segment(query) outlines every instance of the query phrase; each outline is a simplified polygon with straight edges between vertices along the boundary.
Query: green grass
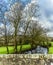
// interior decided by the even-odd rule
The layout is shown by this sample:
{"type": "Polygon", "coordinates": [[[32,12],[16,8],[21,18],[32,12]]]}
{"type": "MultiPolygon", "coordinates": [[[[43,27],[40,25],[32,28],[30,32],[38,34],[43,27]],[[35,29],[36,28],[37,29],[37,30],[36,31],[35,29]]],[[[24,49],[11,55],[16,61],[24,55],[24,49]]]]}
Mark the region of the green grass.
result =
{"type": "Polygon", "coordinates": [[[49,47],[49,49],[48,54],[53,54],[53,42],[49,42],[51,43],[51,47],[49,47]]]}
{"type": "MultiPolygon", "coordinates": [[[[7,54],[7,51],[6,47],[0,47],[0,54],[7,54]]],[[[14,48],[12,47],[7,47],[9,48],[9,52],[12,53],[14,48]]]]}
{"type": "MultiPolygon", "coordinates": [[[[6,47],[0,47],[0,54],[7,54],[7,50],[6,47]]],[[[29,44],[27,45],[22,45],[22,51],[27,50],[31,48],[31,45],[29,44]]],[[[53,54],[53,42],[51,42],[51,47],[49,47],[48,55],[49,54],[53,54]]],[[[14,52],[14,48],[16,47],[13,46],[8,46],[9,52],[10,54],[14,52]]],[[[17,46],[17,51],[20,51],[20,46],[17,46]]]]}
{"type": "Polygon", "coordinates": [[[49,52],[49,54],[53,54],[53,47],[50,47],[49,50],[48,54],[49,52]]]}
{"type": "MultiPolygon", "coordinates": [[[[7,54],[7,50],[6,47],[0,47],[0,54],[7,54]]],[[[31,45],[27,44],[29,45],[23,45],[22,47],[22,51],[27,50],[31,48],[31,45]]],[[[14,51],[14,46],[8,46],[9,52],[9,53],[13,53],[14,51]]],[[[17,51],[20,51],[20,46],[17,46],[17,51]]]]}
{"type": "Polygon", "coordinates": [[[51,43],[51,46],[53,46],[53,42],[49,42],[51,43]]]}

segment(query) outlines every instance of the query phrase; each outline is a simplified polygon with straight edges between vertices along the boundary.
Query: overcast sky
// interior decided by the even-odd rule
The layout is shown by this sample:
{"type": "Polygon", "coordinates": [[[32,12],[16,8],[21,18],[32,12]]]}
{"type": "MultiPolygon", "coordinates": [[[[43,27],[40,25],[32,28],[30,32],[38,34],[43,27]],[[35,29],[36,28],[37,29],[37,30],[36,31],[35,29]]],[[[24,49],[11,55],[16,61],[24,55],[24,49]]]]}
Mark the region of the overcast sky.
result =
{"type": "Polygon", "coordinates": [[[47,34],[49,34],[49,36],[53,36],[53,0],[39,0],[40,7],[41,11],[41,15],[42,13],[40,20],[41,18],[42,23],[44,27],[48,27],[51,31],[47,34]]]}
{"type": "MultiPolygon", "coordinates": [[[[38,0],[38,1],[40,8],[41,14],[40,19],[39,19],[41,24],[42,24],[43,27],[50,29],[50,32],[46,33],[50,36],[53,37],[53,0],[38,0]]],[[[35,5],[35,0],[31,0],[31,3],[32,1],[35,5]]],[[[25,0],[21,0],[25,2],[27,1],[25,0]]]]}

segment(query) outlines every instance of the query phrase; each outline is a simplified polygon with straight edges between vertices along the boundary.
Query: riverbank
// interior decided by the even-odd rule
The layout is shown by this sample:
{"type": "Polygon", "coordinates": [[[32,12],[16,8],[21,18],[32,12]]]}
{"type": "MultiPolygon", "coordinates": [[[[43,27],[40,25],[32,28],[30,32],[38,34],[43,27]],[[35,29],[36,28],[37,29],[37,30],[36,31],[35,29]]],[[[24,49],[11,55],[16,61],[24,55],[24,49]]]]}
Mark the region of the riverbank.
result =
{"type": "MultiPolygon", "coordinates": [[[[51,42],[51,46],[49,48],[40,46],[37,46],[37,48],[33,48],[31,51],[31,45],[30,44],[24,45],[22,45],[22,49],[21,52],[22,50],[21,54],[37,54],[35,53],[42,54],[53,54],[53,42],[51,42]]],[[[3,47],[0,47],[0,54],[7,54],[7,49],[4,45],[3,47]]],[[[12,46],[8,46],[9,52],[9,54],[15,53],[14,50],[15,52],[14,48],[16,47],[12,46]]],[[[17,51],[20,52],[20,46],[21,48],[20,44],[18,47],[17,45],[17,51]]]]}

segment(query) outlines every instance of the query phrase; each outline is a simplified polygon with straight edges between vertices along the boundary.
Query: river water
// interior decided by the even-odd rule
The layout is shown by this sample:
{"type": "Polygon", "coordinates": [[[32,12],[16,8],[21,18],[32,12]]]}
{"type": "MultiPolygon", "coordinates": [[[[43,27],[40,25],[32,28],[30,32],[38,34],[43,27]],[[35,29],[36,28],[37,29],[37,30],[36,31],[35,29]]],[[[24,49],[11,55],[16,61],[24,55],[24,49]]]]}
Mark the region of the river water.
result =
{"type": "Polygon", "coordinates": [[[41,54],[47,54],[48,53],[48,49],[44,47],[39,46],[38,45],[36,49],[32,49],[32,51],[30,50],[23,53],[26,54],[36,54],[34,53],[41,54]]]}

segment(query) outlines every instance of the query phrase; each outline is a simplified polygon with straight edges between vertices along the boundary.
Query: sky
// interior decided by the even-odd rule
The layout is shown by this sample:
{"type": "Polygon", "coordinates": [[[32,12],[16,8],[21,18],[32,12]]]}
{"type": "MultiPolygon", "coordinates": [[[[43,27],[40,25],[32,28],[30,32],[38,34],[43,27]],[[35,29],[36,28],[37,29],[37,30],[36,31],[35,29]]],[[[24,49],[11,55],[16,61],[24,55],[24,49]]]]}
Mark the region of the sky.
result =
{"type": "MultiPolygon", "coordinates": [[[[47,33],[49,36],[53,37],[53,0],[38,0],[39,6],[40,6],[41,15],[39,19],[40,20],[41,25],[44,27],[50,29],[50,32],[47,33]]],[[[8,10],[9,7],[10,6],[10,4],[12,4],[12,1],[14,3],[14,1],[16,1],[16,0],[0,0],[0,6],[1,4],[6,7],[6,10],[8,10]],[[4,4],[1,3],[3,1],[4,4]],[[11,3],[9,4],[9,3],[11,3]],[[5,2],[5,3],[4,2],[5,2]]],[[[21,1],[25,6],[28,2],[30,2],[30,0],[21,0],[21,1]]],[[[33,0],[31,1],[32,2],[36,0],[33,0]]],[[[0,18],[3,17],[0,15],[0,18]]],[[[2,8],[0,7],[0,9],[2,8]]],[[[3,11],[5,10],[3,7],[4,10],[3,11]]],[[[4,12],[2,14],[4,14],[4,12]]],[[[1,26],[2,26],[2,23],[1,26]]],[[[0,11],[1,12],[1,10],[0,11]]],[[[20,0],[19,0],[20,1],[20,0]]],[[[34,3],[35,4],[35,3],[34,3]]],[[[1,14],[1,13],[0,13],[1,14]]]]}
{"type": "Polygon", "coordinates": [[[43,21],[41,22],[42,24],[45,28],[49,28],[50,30],[50,32],[48,32],[48,35],[52,37],[53,37],[53,0],[39,0],[40,7],[41,13],[40,21],[43,21]]]}

